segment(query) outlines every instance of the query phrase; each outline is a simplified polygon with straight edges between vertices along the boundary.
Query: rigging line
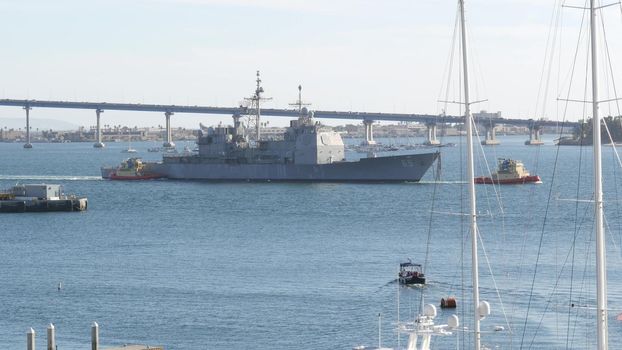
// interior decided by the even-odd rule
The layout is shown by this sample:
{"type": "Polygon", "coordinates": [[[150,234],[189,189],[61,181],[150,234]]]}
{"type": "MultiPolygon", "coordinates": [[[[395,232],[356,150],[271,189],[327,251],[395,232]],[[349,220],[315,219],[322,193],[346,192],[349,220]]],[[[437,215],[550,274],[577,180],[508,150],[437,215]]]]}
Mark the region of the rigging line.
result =
{"type": "MultiPolygon", "coordinates": [[[[536,102],[535,107],[534,114],[537,115],[540,99],[542,87],[542,83],[544,79],[544,75],[548,61],[549,68],[548,73],[548,77],[550,77],[551,65],[551,59],[554,55],[555,39],[557,34],[557,23],[559,16],[559,14],[557,0],[554,5],[554,9],[551,15],[545,48],[545,53],[543,59],[542,70],[540,76],[540,81],[538,85],[538,91],[536,97],[536,102]],[[549,42],[551,42],[551,33],[553,32],[553,28],[555,29],[553,36],[552,44],[550,45],[551,49],[549,51],[549,42]],[[553,26],[553,22],[554,18],[556,25],[553,26]]],[[[548,89],[548,82],[547,82],[545,90],[546,92],[548,89]]],[[[544,111],[546,103],[543,102],[543,109],[544,111]]],[[[543,99],[543,101],[546,101],[546,95],[543,99]]],[[[543,110],[543,116],[545,114],[543,110]]]]}
{"type": "Polygon", "coordinates": [[[613,235],[609,222],[605,216],[604,218],[605,226],[611,237],[611,240],[613,244],[614,249],[619,253],[620,251],[619,247],[620,248],[616,242],[615,236],[613,235]]]}
{"type": "MultiPolygon", "coordinates": [[[[558,50],[559,54],[557,56],[557,71],[556,88],[555,90],[558,94],[561,89],[561,66],[562,68],[561,59],[561,54],[563,46],[563,42],[564,36],[563,38],[564,15],[564,11],[561,11],[561,6],[564,0],[560,0],[560,23],[558,31],[559,31],[559,45],[558,50]]],[[[555,106],[555,114],[558,128],[559,126],[560,105],[559,101],[556,101],[555,106]]]]}
{"type": "MultiPolygon", "coordinates": [[[[576,240],[579,233],[579,230],[582,225],[575,220],[574,223],[574,230],[572,244],[571,246],[572,250],[572,255],[570,277],[569,300],[572,300],[573,296],[574,276],[575,256],[576,250],[576,240]]],[[[583,162],[583,143],[581,143],[579,151],[579,161],[577,183],[575,194],[578,197],[580,194],[581,174],[581,166],[583,162]]],[[[566,334],[566,349],[569,345],[569,338],[571,323],[570,311],[569,309],[568,316],[566,334]]],[[[574,215],[577,219],[579,210],[579,202],[575,202],[575,213],[574,215]]],[[[575,329],[573,326],[573,332],[575,329]]]]}
{"type": "MultiPolygon", "coordinates": [[[[622,162],[615,146],[615,143],[609,128],[608,129],[608,124],[605,119],[604,123],[605,129],[608,135],[611,142],[613,151],[613,156],[618,160],[618,164],[622,169],[622,162]]],[[[617,245],[615,240],[615,236],[613,234],[606,217],[604,219],[612,238],[612,241],[616,250],[620,253],[619,247],[617,245]]],[[[615,186],[614,186],[616,194],[616,203],[617,212],[619,212],[619,204],[617,203],[617,199],[619,198],[616,178],[615,173],[615,167],[613,168],[614,174],[613,178],[615,186]]]]}
{"type": "MultiPolygon", "coordinates": [[[[613,179],[616,196],[615,195],[616,201],[616,211],[620,216],[621,214],[619,200],[619,192],[618,188],[619,188],[618,184],[617,175],[615,166],[612,170],[613,172],[613,179]]],[[[618,224],[619,228],[618,232],[620,232],[620,241],[622,241],[622,219],[621,221],[620,219],[618,224]]],[[[615,150],[615,145],[614,148],[615,150]]]]}
{"type": "MultiPolygon", "coordinates": [[[[476,138],[479,144],[479,149],[481,153],[483,160],[483,164],[485,164],[486,172],[487,174],[491,175],[492,173],[487,161],[485,153],[483,147],[481,143],[481,139],[475,122],[473,122],[473,129],[475,133],[476,138]]],[[[493,184],[493,190],[498,203],[499,203],[499,208],[502,215],[504,214],[503,204],[500,193],[501,189],[500,185],[493,184]]],[[[488,207],[492,214],[490,202],[488,200],[488,195],[487,200],[488,207]]],[[[483,187],[485,188],[487,194],[487,187],[483,187]]],[[[496,156],[496,150],[492,149],[495,151],[496,156]]]]}
{"type": "MultiPolygon", "coordinates": [[[[579,156],[579,164],[578,168],[579,170],[575,195],[579,198],[580,193],[581,175],[581,167],[583,163],[583,152],[585,151],[583,140],[586,135],[583,129],[583,124],[581,128],[579,156]]],[[[567,346],[573,344],[578,320],[576,318],[572,325],[572,337],[570,331],[571,315],[569,311],[568,316],[568,320],[566,342],[567,346]]],[[[589,62],[589,50],[586,50],[586,69],[584,83],[584,101],[587,98],[589,62]]],[[[572,270],[569,293],[569,299],[572,301],[574,289],[574,273],[575,255],[573,251],[572,270]]],[[[587,268],[587,261],[584,266],[584,270],[579,291],[579,296],[584,292],[585,276],[587,268]]],[[[587,103],[583,103],[583,115],[582,117],[585,124],[587,118],[586,111],[587,103]]],[[[575,235],[578,235],[581,225],[577,225],[575,220],[575,235]]],[[[575,206],[575,217],[577,217],[579,202],[577,202],[575,206]]],[[[573,250],[576,247],[576,240],[573,240],[573,250]]],[[[589,46],[589,40],[587,44],[589,46]]],[[[586,11],[583,12],[585,15],[586,11]]]]}
{"type": "MultiPolygon", "coordinates": [[[[546,117],[547,105],[544,101],[547,101],[550,88],[550,84],[552,69],[550,69],[550,64],[551,66],[554,56],[555,43],[557,40],[557,33],[558,31],[556,27],[555,32],[553,43],[551,46],[551,52],[549,60],[549,66],[544,93],[542,115],[546,117]]],[[[561,5],[558,10],[558,14],[556,18],[556,25],[559,26],[560,18],[559,12],[561,14],[561,5]]]]}
{"type": "MultiPolygon", "coordinates": [[[[574,242],[576,242],[576,233],[574,235],[571,246],[567,254],[566,255],[560,271],[555,273],[557,277],[552,289],[552,290],[546,303],[545,309],[542,314],[539,322],[535,332],[532,338],[529,348],[533,346],[539,329],[544,321],[544,318],[554,297],[554,293],[556,293],[564,271],[565,267],[568,262],[569,257],[572,256],[572,261],[574,261],[574,242]]],[[[588,215],[589,211],[589,207],[586,206],[586,208],[583,214],[581,222],[585,221],[588,215]]],[[[571,266],[571,271],[573,271],[574,263],[571,266]]],[[[575,217],[579,217],[578,216],[575,212],[575,217]]]]}
{"type": "MultiPolygon", "coordinates": [[[[575,47],[575,51],[573,57],[573,62],[566,78],[566,81],[569,81],[567,94],[566,99],[570,99],[571,88],[576,66],[577,59],[581,42],[581,36],[582,38],[585,22],[586,13],[587,12],[583,11],[581,20],[579,28],[579,34],[577,38],[577,42],[575,47]]],[[[561,63],[561,57],[560,60],[561,63]]]]}
{"type": "MultiPolygon", "coordinates": [[[[605,82],[604,86],[606,90],[604,95],[608,97],[611,96],[611,92],[612,84],[615,92],[615,79],[607,73],[609,73],[609,64],[608,60],[607,49],[608,43],[606,39],[606,33],[604,21],[604,14],[601,14],[601,16],[596,16],[600,19],[600,23],[602,27],[603,35],[600,36],[601,43],[599,43],[598,47],[604,47],[605,54],[600,55],[601,62],[599,62],[599,66],[604,68],[602,68],[604,75],[605,82]]],[[[607,110],[608,110],[607,115],[610,116],[612,115],[612,101],[609,99],[601,102],[606,102],[607,110]]],[[[606,118],[601,116],[601,120],[606,124],[606,118]]]]}
{"type": "Polygon", "coordinates": [[[483,255],[485,259],[493,284],[497,297],[499,301],[506,325],[508,326],[508,330],[511,334],[513,333],[512,328],[508,319],[498,286],[493,272],[491,266],[490,262],[484,243],[482,236],[481,236],[479,228],[477,228],[478,232],[479,240],[482,250],[483,255]]]}
{"type": "Polygon", "coordinates": [[[622,169],[622,162],[620,158],[619,154],[615,146],[615,143],[607,123],[605,120],[603,123],[608,136],[610,141],[612,145],[613,153],[617,159],[618,163],[618,164],[622,169]]]}
{"type": "MultiPolygon", "coordinates": [[[[474,87],[475,92],[474,95],[476,98],[472,100],[478,100],[487,90],[482,67],[481,60],[477,59],[480,56],[478,52],[477,38],[469,29],[468,34],[469,40],[471,42],[469,54],[469,62],[472,62],[471,67],[475,69],[472,72],[474,77],[473,81],[475,86],[474,87]],[[480,91],[479,82],[482,86],[482,89],[480,91]]],[[[487,100],[480,101],[472,101],[471,104],[478,102],[487,102],[487,100]]],[[[469,28],[468,23],[466,25],[467,31],[469,28]]],[[[489,106],[488,102],[486,105],[489,106]]]]}
{"type": "MultiPolygon", "coordinates": [[[[586,248],[585,251],[585,257],[584,261],[582,278],[580,287],[581,297],[580,301],[584,299],[583,304],[587,303],[587,298],[585,294],[590,290],[586,290],[586,282],[588,266],[588,263],[591,259],[591,249],[589,249],[594,241],[593,240],[593,235],[588,234],[588,239],[585,243],[586,248]]],[[[589,339],[590,337],[588,323],[588,317],[585,317],[584,320],[585,324],[583,328],[586,332],[585,337],[585,344],[586,348],[589,347],[589,339]]],[[[574,338],[574,332],[576,332],[576,326],[579,321],[577,317],[574,323],[575,325],[573,329],[573,340],[574,338]]],[[[594,223],[592,223],[592,227],[590,228],[589,232],[594,232],[594,223]]],[[[588,315],[588,310],[586,309],[584,314],[588,315]]]]}
{"type": "MultiPolygon", "coordinates": [[[[461,263],[460,267],[461,277],[460,294],[461,292],[461,300],[466,300],[465,275],[465,244],[467,244],[465,228],[465,216],[460,216],[460,250],[461,257],[460,259],[461,263]]],[[[465,165],[465,158],[464,154],[465,150],[465,135],[460,133],[459,142],[460,148],[459,146],[460,164],[459,162],[460,179],[463,180],[460,192],[460,212],[465,213],[465,201],[464,194],[467,184],[465,181],[464,171],[465,165]]],[[[461,318],[466,320],[467,307],[461,308],[461,318]]],[[[466,336],[470,336],[462,332],[461,336],[462,344],[466,344],[466,336]]],[[[457,1],[457,11],[460,11],[460,5],[457,1]]],[[[459,48],[462,49],[461,41],[459,41],[459,48]]],[[[461,113],[462,106],[461,104],[458,109],[461,113]]],[[[458,65],[459,73],[462,65],[458,65]]],[[[462,75],[460,72],[459,79],[461,80],[462,75]]],[[[459,89],[460,93],[461,95],[461,89],[459,89]]]]}
{"type": "MultiPolygon", "coordinates": [[[[447,84],[445,87],[445,101],[449,101],[449,94],[451,83],[451,78],[453,69],[454,57],[456,45],[457,32],[458,28],[459,14],[459,8],[456,12],[454,23],[454,27],[452,37],[450,53],[448,60],[446,64],[445,70],[447,80],[447,84]]],[[[444,102],[443,111],[446,111],[447,106],[448,102],[444,102]]],[[[441,91],[439,91],[438,99],[440,100],[440,96],[442,92],[443,88],[441,85],[441,91]]]]}
{"type": "Polygon", "coordinates": [[[606,33],[604,22],[604,16],[600,16],[602,29],[603,33],[603,37],[606,55],[606,65],[609,69],[610,76],[612,77],[611,81],[614,92],[615,101],[617,109],[618,115],[621,115],[620,110],[620,104],[618,99],[617,89],[614,77],[615,76],[613,70],[612,62],[606,33]]]}
{"type": "MultiPolygon", "coordinates": [[[[520,347],[522,349],[527,327],[527,323],[533,297],[533,293],[535,285],[535,281],[538,269],[542,248],[545,230],[546,225],[551,202],[554,181],[558,166],[560,145],[558,145],[553,166],[553,171],[551,177],[547,202],[545,208],[544,215],[539,242],[538,245],[537,254],[534,269],[527,306],[527,309],[521,338],[520,347]]],[[[562,130],[559,133],[563,132],[563,126],[566,118],[566,114],[569,102],[566,100],[563,116],[562,130]]],[[[575,59],[572,66],[571,72],[571,76],[574,76],[574,69],[576,65],[576,56],[578,52],[578,43],[577,45],[575,55],[575,59]]],[[[585,15],[584,13],[582,16],[581,29],[583,26],[585,15]]],[[[570,88],[567,93],[570,94],[570,88]]]]}
{"type": "MultiPolygon", "coordinates": [[[[426,248],[423,269],[422,267],[422,271],[425,275],[427,269],[429,258],[430,247],[434,214],[433,214],[435,206],[438,186],[437,182],[434,183],[431,204],[431,208],[432,210],[429,217],[427,237],[426,248]]],[[[424,301],[424,291],[422,290],[420,294],[420,305],[423,305],[424,301]]],[[[424,310],[419,310],[422,311],[424,310]]]]}
{"type": "MultiPolygon", "coordinates": [[[[457,276],[459,271],[458,269],[457,269],[452,277],[452,282],[449,284],[448,295],[454,294],[451,292],[454,291],[454,288],[459,289],[457,288],[458,280],[457,276]]],[[[463,257],[459,257],[459,261],[462,265],[462,261],[460,261],[462,258],[463,257]]],[[[461,239],[460,241],[462,241],[461,239]]],[[[462,243],[461,244],[462,246],[462,243]]]]}
{"type": "MultiPolygon", "coordinates": [[[[523,238],[521,248],[520,256],[524,256],[528,239],[528,227],[531,223],[530,221],[529,224],[523,226],[523,238]]],[[[525,261],[521,259],[521,261],[519,262],[517,274],[518,276],[518,280],[522,280],[522,277],[525,270],[523,267],[525,265],[525,261]]],[[[533,202],[536,195],[536,189],[537,188],[533,187],[530,189],[528,202],[533,202]]],[[[530,218],[534,213],[535,215],[536,206],[532,206],[527,209],[527,214],[530,218]],[[529,215],[531,211],[531,215],[529,215]]],[[[536,153],[536,170],[538,169],[538,165],[541,149],[538,145],[536,153]]],[[[513,320],[513,315],[516,313],[512,313],[511,319],[513,320]]],[[[555,255],[557,258],[557,250],[555,255]]]]}

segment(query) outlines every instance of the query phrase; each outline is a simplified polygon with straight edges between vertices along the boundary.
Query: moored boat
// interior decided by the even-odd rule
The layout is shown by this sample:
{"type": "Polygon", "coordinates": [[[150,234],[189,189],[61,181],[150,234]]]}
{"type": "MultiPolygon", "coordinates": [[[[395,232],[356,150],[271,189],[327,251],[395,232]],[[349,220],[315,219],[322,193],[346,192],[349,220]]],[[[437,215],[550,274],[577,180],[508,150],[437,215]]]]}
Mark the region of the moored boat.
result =
{"type": "Polygon", "coordinates": [[[531,175],[525,168],[522,162],[518,160],[499,158],[498,161],[498,168],[496,173],[493,173],[491,177],[481,176],[474,179],[476,184],[513,184],[536,183],[542,183],[541,178],[537,175],[531,175]]]}
{"type": "Polygon", "coordinates": [[[137,153],[137,150],[133,148],[129,147],[128,148],[121,151],[123,153],[137,153]]]}
{"type": "Polygon", "coordinates": [[[152,171],[148,163],[143,163],[140,158],[130,158],[125,160],[117,167],[102,167],[101,170],[103,178],[113,180],[146,180],[163,178],[164,175],[152,171]]]}

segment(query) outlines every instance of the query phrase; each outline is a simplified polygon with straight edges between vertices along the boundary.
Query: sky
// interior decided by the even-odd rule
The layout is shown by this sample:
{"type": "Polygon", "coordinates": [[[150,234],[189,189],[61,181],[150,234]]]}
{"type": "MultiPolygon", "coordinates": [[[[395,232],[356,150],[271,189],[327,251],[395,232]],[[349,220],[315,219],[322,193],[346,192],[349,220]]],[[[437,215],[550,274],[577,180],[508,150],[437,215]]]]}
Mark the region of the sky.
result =
{"type": "MultiPolygon", "coordinates": [[[[445,109],[448,114],[460,114],[457,105],[445,105],[437,101],[444,99],[459,100],[457,63],[453,64],[453,74],[448,72],[457,4],[454,0],[202,0],[0,0],[0,26],[3,42],[0,58],[0,98],[189,105],[235,106],[254,91],[255,72],[260,69],[268,107],[285,108],[297,99],[297,85],[303,85],[303,99],[312,103],[309,109],[326,110],[439,114],[445,109]]],[[[552,19],[561,18],[559,27],[564,29],[557,51],[573,58],[582,11],[569,9],[556,16],[561,0],[466,0],[473,100],[488,99],[472,108],[476,110],[501,111],[508,118],[546,117],[553,120],[561,118],[558,97],[566,97],[563,86],[572,61],[552,60],[561,67],[545,68],[551,92],[544,94],[540,88],[552,19]]],[[[154,113],[105,111],[103,124],[155,126],[164,124],[164,116],[154,113]]],[[[33,109],[31,118],[57,119],[85,126],[95,125],[95,111],[33,109]]],[[[231,116],[203,116],[176,114],[172,121],[173,126],[196,128],[199,122],[210,125],[223,121],[230,124],[231,116]]],[[[615,28],[607,34],[613,38],[621,31],[620,9],[614,7],[605,17],[615,28]]],[[[0,119],[22,117],[25,113],[16,107],[0,107],[0,119]]],[[[610,52],[613,57],[621,57],[622,40],[609,39],[610,52]]],[[[572,106],[566,114],[568,120],[577,120],[584,115],[583,106],[572,106]]],[[[576,78],[580,87],[567,97],[582,99],[584,80],[576,78]]],[[[288,122],[281,118],[268,118],[271,125],[284,125],[288,122]]],[[[585,70],[585,62],[577,64],[582,75],[585,70]]],[[[584,2],[579,0],[568,4],[582,6],[584,2]]]]}

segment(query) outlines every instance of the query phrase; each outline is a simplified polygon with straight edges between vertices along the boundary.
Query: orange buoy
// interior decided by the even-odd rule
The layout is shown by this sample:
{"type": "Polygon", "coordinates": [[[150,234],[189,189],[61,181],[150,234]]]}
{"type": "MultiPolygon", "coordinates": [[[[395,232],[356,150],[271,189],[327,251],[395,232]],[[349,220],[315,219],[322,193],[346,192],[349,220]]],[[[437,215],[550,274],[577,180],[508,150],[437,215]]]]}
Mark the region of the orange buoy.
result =
{"type": "Polygon", "coordinates": [[[455,297],[448,297],[446,298],[442,298],[441,300],[440,307],[443,308],[456,308],[456,304],[457,305],[455,297]]]}

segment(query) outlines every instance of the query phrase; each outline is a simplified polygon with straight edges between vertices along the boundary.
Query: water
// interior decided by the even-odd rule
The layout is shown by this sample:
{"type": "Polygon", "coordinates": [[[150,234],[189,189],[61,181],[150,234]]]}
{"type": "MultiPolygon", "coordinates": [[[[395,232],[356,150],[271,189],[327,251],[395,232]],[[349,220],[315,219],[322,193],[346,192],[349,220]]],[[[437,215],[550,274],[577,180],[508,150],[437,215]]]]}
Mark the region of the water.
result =
{"type": "MultiPolygon", "coordinates": [[[[90,210],[80,213],[5,214],[1,216],[0,273],[0,343],[4,349],[25,349],[25,332],[33,326],[40,347],[45,344],[45,328],[50,321],[56,325],[58,349],[65,350],[88,348],[91,322],[98,321],[103,347],[132,343],[164,344],[168,350],[193,349],[349,349],[358,344],[377,345],[377,313],[382,313],[383,345],[397,345],[395,332],[397,286],[394,282],[398,263],[407,258],[423,263],[428,248],[426,300],[437,305],[441,297],[457,295],[461,323],[470,327],[470,261],[468,237],[460,202],[465,196],[460,160],[461,146],[443,149],[442,183],[435,185],[431,171],[420,184],[331,184],[215,183],[170,181],[119,182],[99,180],[99,166],[121,162],[124,143],[110,143],[105,150],[93,149],[90,143],[36,144],[32,150],[23,150],[19,144],[0,144],[0,188],[19,182],[63,183],[67,192],[88,195],[90,210]],[[428,245],[428,227],[433,226],[428,245]]],[[[482,323],[484,344],[505,349],[525,347],[542,348],[593,348],[594,285],[591,204],[572,199],[590,199],[590,148],[563,147],[556,164],[556,147],[523,147],[524,137],[504,137],[501,146],[485,149],[492,168],[498,155],[522,159],[530,171],[543,177],[543,185],[505,186],[496,194],[491,186],[478,186],[481,233],[512,332],[508,328],[485,258],[481,258],[482,299],[489,300],[494,313],[482,323]],[[572,241],[577,216],[579,220],[570,298],[571,273],[572,241]],[[538,247],[542,247],[534,287],[530,293],[538,247]],[[549,191],[553,194],[544,231],[541,235],[549,191]],[[561,174],[550,187],[554,163],[561,174]],[[531,303],[525,338],[523,332],[528,303],[531,303]],[[573,309],[568,330],[568,304],[579,305],[573,309]],[[505,325],[506,331],[492,332],[495,325],[505,325]]],[[[612,148],[605,148],[605,175],[617,177],[605,183],[609,237],[609,274],[610,344],[622,341],[621,323],[614,318],[622,311],[620,261],[620,171],[612,161],[612,148]]],[[[403,321],[417,311],[421,289],[400,288],[400,316],[403,321]]],[[[471,345],[469,331],[435,340],[436,345],[455,347],[456,340],[471,345]]],[[[144,159],[158,159],[160,155],[145,151],[154,143],[132,143],[144,159]]],[[[476,174],[485,174],[480,154],[476,174]]],[[[440,311],[439,323],[451,312],[440,311]]],[[[448,138],[444,142],[461,142],[448,138]]]]}

